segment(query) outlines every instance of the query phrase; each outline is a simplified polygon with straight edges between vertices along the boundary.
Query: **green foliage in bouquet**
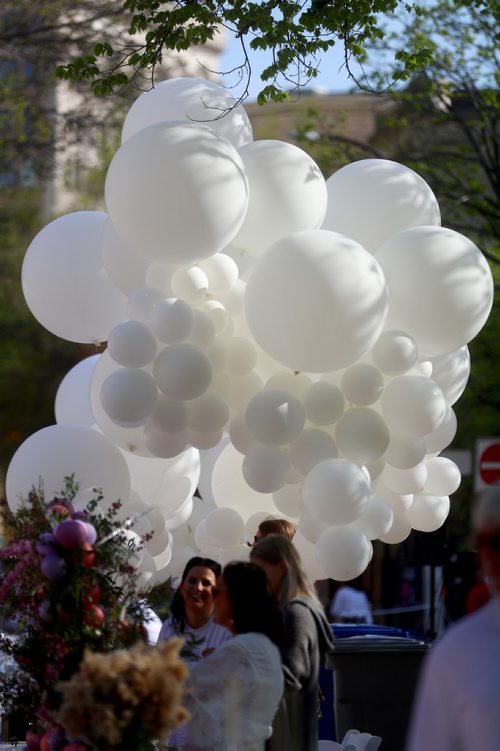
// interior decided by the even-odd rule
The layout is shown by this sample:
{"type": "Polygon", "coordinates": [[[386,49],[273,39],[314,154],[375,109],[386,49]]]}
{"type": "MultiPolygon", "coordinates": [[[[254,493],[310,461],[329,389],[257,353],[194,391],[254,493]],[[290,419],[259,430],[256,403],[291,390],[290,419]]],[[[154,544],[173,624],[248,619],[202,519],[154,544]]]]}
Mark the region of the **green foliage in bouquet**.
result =
{"type": "Polygon", "coordinates": [[[62,703],[57,683],[68,680],[77,672],[85,650],[104,653],[127,647],[139,640],[145,641],[145,605],[137,591],[135,570],[132,564],[138,550],[118,517],[120,502],[114,502],[106,512],[100,510],[99,504],[103,499],[98,490],[83,511],[76,511],[72,502],[78,489],[73,477],[67,477],[61,495],[48,501],[44,497],[43,485],[31,491],[16,512],[12,512],[3,500],[1,510],[9,544],[0,551],[0,611],[4,620],[14,624],[14,636],[0,636],[0,651],[16,664],[16,669],[0,674],[0,694],[4,711],[15,711],[36,729],[47,730],[56,726],[55,714],[62,703]]]}

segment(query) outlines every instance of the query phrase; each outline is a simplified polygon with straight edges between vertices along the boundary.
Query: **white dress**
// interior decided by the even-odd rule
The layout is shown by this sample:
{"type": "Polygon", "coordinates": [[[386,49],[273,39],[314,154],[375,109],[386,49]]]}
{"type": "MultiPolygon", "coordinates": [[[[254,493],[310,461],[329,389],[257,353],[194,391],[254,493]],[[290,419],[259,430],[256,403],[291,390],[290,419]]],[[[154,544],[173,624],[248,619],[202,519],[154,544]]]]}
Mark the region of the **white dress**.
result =
{"type": "MultiPolygon", "coordinates": [[[[207,649],[215,649],[229,639],[233,638],[231,632],[226,628],[215,623],[211,617],[201,628],[192,628],[186,623],[183,634],[179,633],[171,616],[162,625],[158,638],[158,642],[179,636],[185,640],[185,645],[188,655],[181,653],[182,658],[190,664],[205,659],[202,653],[207,649]]],[[[186,746],[187,725],[184,724],[170,734],[168,741],[168,745],[182,749],[186,746]]]]}
{"type": "Polygon", "coordinates": [[[498,751],[500,747],[500,598],[494,597],[490,602],[477,611],[449,627],[442,638],[431,649],[425,660],[418,687],[406,749],[410,751],[498,751]]]}
{"type": "Polygon", "coordinates": [[[189,685],[191,690],[186,706],[191,715],[187,737],[187,748],[199,751],[264,751],[265,741],[272,734],[272,722],[283,693],[284,684],[279,650],[265,635],[258,633],[249,633],[235,636],[223,644],[211,655],[204,660],[191,666],[189,685]]]}
{"type": "Polygon", "coordinates": [[[337,590],[332,601],[329,609],[329,613],[332,618],[341,622],[362,622],[370,624],[373,622],[372,612],[369,600],[365,593],[350,586],[344,585],[337,590]]]}

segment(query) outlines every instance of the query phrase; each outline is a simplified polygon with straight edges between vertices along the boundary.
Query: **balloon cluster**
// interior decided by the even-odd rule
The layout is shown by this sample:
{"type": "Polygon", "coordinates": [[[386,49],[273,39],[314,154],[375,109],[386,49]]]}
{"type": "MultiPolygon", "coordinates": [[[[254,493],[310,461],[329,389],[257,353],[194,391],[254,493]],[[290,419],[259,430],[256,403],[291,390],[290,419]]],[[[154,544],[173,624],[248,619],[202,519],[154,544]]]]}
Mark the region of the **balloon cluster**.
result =
{"type": "Polygon", "coordinates": [[[165,578],[196,548],[221,559],[243,555],[241,541],[268,513],[282,514],[298,523],[295,542],[312,577],[350,580],[369,565],[374,539],[397,544],[414,529],[431,532],[443,524],[461,477],[456,464],[438,454],[453,440],[457,424],[452,406],[464,390],[471,366],[467,345],[485,323],[492,305],[493,285],[490,268],[477,246],[461,234],[440,226],[440,208],[428,184],[410,168],[385,159],[366,159],[347,165],[325,180],[315,162],[297,146],[275,140],[253,141],[248,116],[218,84],[191,78],[166,81],[136,99],[125,119],[121,144],[110,164],[105,183],[106,212],[80,211],[58,218],[40,231],[27,250],[21,274],[26,303],[42,325],[57,335],[76,342],[108,341],[107,351],[78,365],[62,382],[56,401],[56,425],[30,438],[14,458],[7,477],[7,494],[11,503],[25,481],[29,455],[29,479],[71,454],[82,489],[101,483],[105,498],[123,498],[127,512],[155,534],[149,582],[165,578]],[[204,503],[193,508],[192,495],[198,485],[204,503]]]}

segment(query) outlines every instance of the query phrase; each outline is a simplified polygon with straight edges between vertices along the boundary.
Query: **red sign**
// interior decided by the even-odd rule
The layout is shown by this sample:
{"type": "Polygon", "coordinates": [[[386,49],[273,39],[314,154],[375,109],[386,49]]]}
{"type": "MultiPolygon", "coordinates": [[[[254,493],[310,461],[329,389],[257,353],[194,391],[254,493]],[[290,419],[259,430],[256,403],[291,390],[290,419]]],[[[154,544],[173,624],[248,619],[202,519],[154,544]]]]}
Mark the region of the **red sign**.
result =
{"type": "Polygon", "coordinates": [[[488,486],[500,484],[500,442],[492,443],[484,448],[478,458],[478,468],[480,477],[483,483],[488,486]]]}

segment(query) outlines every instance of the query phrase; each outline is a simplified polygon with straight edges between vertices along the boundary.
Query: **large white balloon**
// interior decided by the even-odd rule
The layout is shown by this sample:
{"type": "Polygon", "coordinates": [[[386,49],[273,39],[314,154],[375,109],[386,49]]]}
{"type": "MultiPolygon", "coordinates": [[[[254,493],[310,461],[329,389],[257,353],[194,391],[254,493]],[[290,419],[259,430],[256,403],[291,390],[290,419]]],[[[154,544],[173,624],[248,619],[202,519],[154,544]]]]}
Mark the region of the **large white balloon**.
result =
{"type": "Polygon", "coordinates": [[[320,463],[313,468],[304,481],[303,496],[305,507],[316,517],[327,524],[336,525],[347,524],[356,520],[363,514],[368,504],[371,494],[369,482],[365,473],[354,463],[346,459],[340,459],[334,458],[320,463]]]}
{"type": "Polygon", "coordinates": [[[457,350],[444,355],[431,358],[432,368],[432,378],[441,388],[450,406],[454,404],[462,394],[466,386],[470,373],[471,364],[469,348],[465,345],[457,350]]]}
{"type": "Polygon", "coordinates": [[[198,125],[173,121],[151,125],[137,133],[122,145],[115,154],[108,170],[105,186],[105,198],[110,218],[119,236],[140,252],[154,260],[187,264],[208,257],[221,250],[229,243],[239,228],[245,216],[248,202],[248,186],[241,159],[233,145],[214,131],[198,125]]]}
{"type": "Polygon", "coordinates": [[[154,87],[140,95],[135,101],[128,112],[123,125],[122,134],[122,143],[140,130],[152,124],[170,120],[184,120],[188,122],[203,123],[224,136],[238,148],[252,140],[252,130],[250,121],[243,107],[236,100],[227,89],[213,81],[194,77],[178,77],[156,83],[154,87]]]}
{"type": "Polygon", "coordinates": [[[92,412],[89,393],[91,377],[100,355],[93,355],[79,362],[65,375],[58,388],[55,400],[55,415],[57,424],[73,424],[88,427],[93,427],[95,420],[92,412]]]}
{"type": "Polygon", "coordinates": [[[324,218],[327,206],[327,194],[325,181],[319,168],[308,154],[293,144],[275,140],[260,140],[248,144],[239,150],[249,182],[249,202],[247,214],[238,234],[234,237],[232,244],[256,255],[262,254],[267,247],[285,236],[299,231],[319,228],[324,218]]]}
{"type": "Polygon", "coordinates": [[[101,250],[104,268],[109,278],[116,287],[128,296],[136,290],[145,287],[148,268],[150,261],[146,258],[141,257],[137,252],[133,252],[117,234],[111,222],[107,217],[103,230],[101,250]]]}
{"type": "Polygon", "coordinates": [[[311,372],[326,372],[351,365],[374,344],[383,327],[387,310],[387,292],[383,274],[375,259],[357,243],[344,236],[322,230],[310,230],[293,234],[279,241],[266,251],[256,264],[247,283],[245,309],[249,327],[258,343],[267,353],[292,370],[311,372]]]}
{"type": "Polygon", "coordinates": [[[101,240],[106,217],[106,213],[93,211],[79,211],[57,218],[44,227],[32,241],[25,255],[22,268],[22,286],[27,305],[39,323],[52,333],[65,339],[76,342],[100,343],[106,341],[110,330],[121,321],[126,319],[126,297],[112,283],[104,271],[101,250],[101,240]]]}
{"type": "Polygon", "coordinates": [[[390,298],[387,327],[404,329],[416,340],[420,352],[432,357],[448,353],[461,347],[473,339],[483,326],[490,312],[493,300],[493,281],[491,271],[484,256],[473,242],[464,236],[450,229],[422,226],[404,231],[390,237],[377,252],[376,256],[386,277],[390,298]]]}
{"type": "Polygon", "coordinates": [[[319,561],[327,576],[338,581],[347,581],[357,577],[367,568],[372,556],[372,545],[361,530],[351,526],[344,527],[329,527],[320,534],[317,542],[318,556],[319,561]]]}
{"type": "Polygon", "coordinates": [[[373,252],[388,238],[395,233],[408,228],[421,225],[440,225],[441,220],[438,203],[430,188],[420,175],[404,165],[386,159],[366,159],[353,162],[336,171],[327,181],[328,199],[328,207],[323,228],[344,234],[352,238],[373,252]]]}
{"type": "Polygon", "coordinates": [[[64,477],[74,475],[81,491],[91,488],[101,488],[104,496],[103,504],[110,505],[117,500],[128,498],[130,491],[130,477],[127,465],[120,450],[107,438],[93,429],[74,425],[54,425],[39,430],[24,441],[15,453],[8,467],[5,485],[6,495],[10,508],[15,511],[20,506],[20,497],[26,498],[33,486],[38,487],[39,479],[43,481],[45,496],[48,500],[60,493],[64,485],[64,477]]]}

